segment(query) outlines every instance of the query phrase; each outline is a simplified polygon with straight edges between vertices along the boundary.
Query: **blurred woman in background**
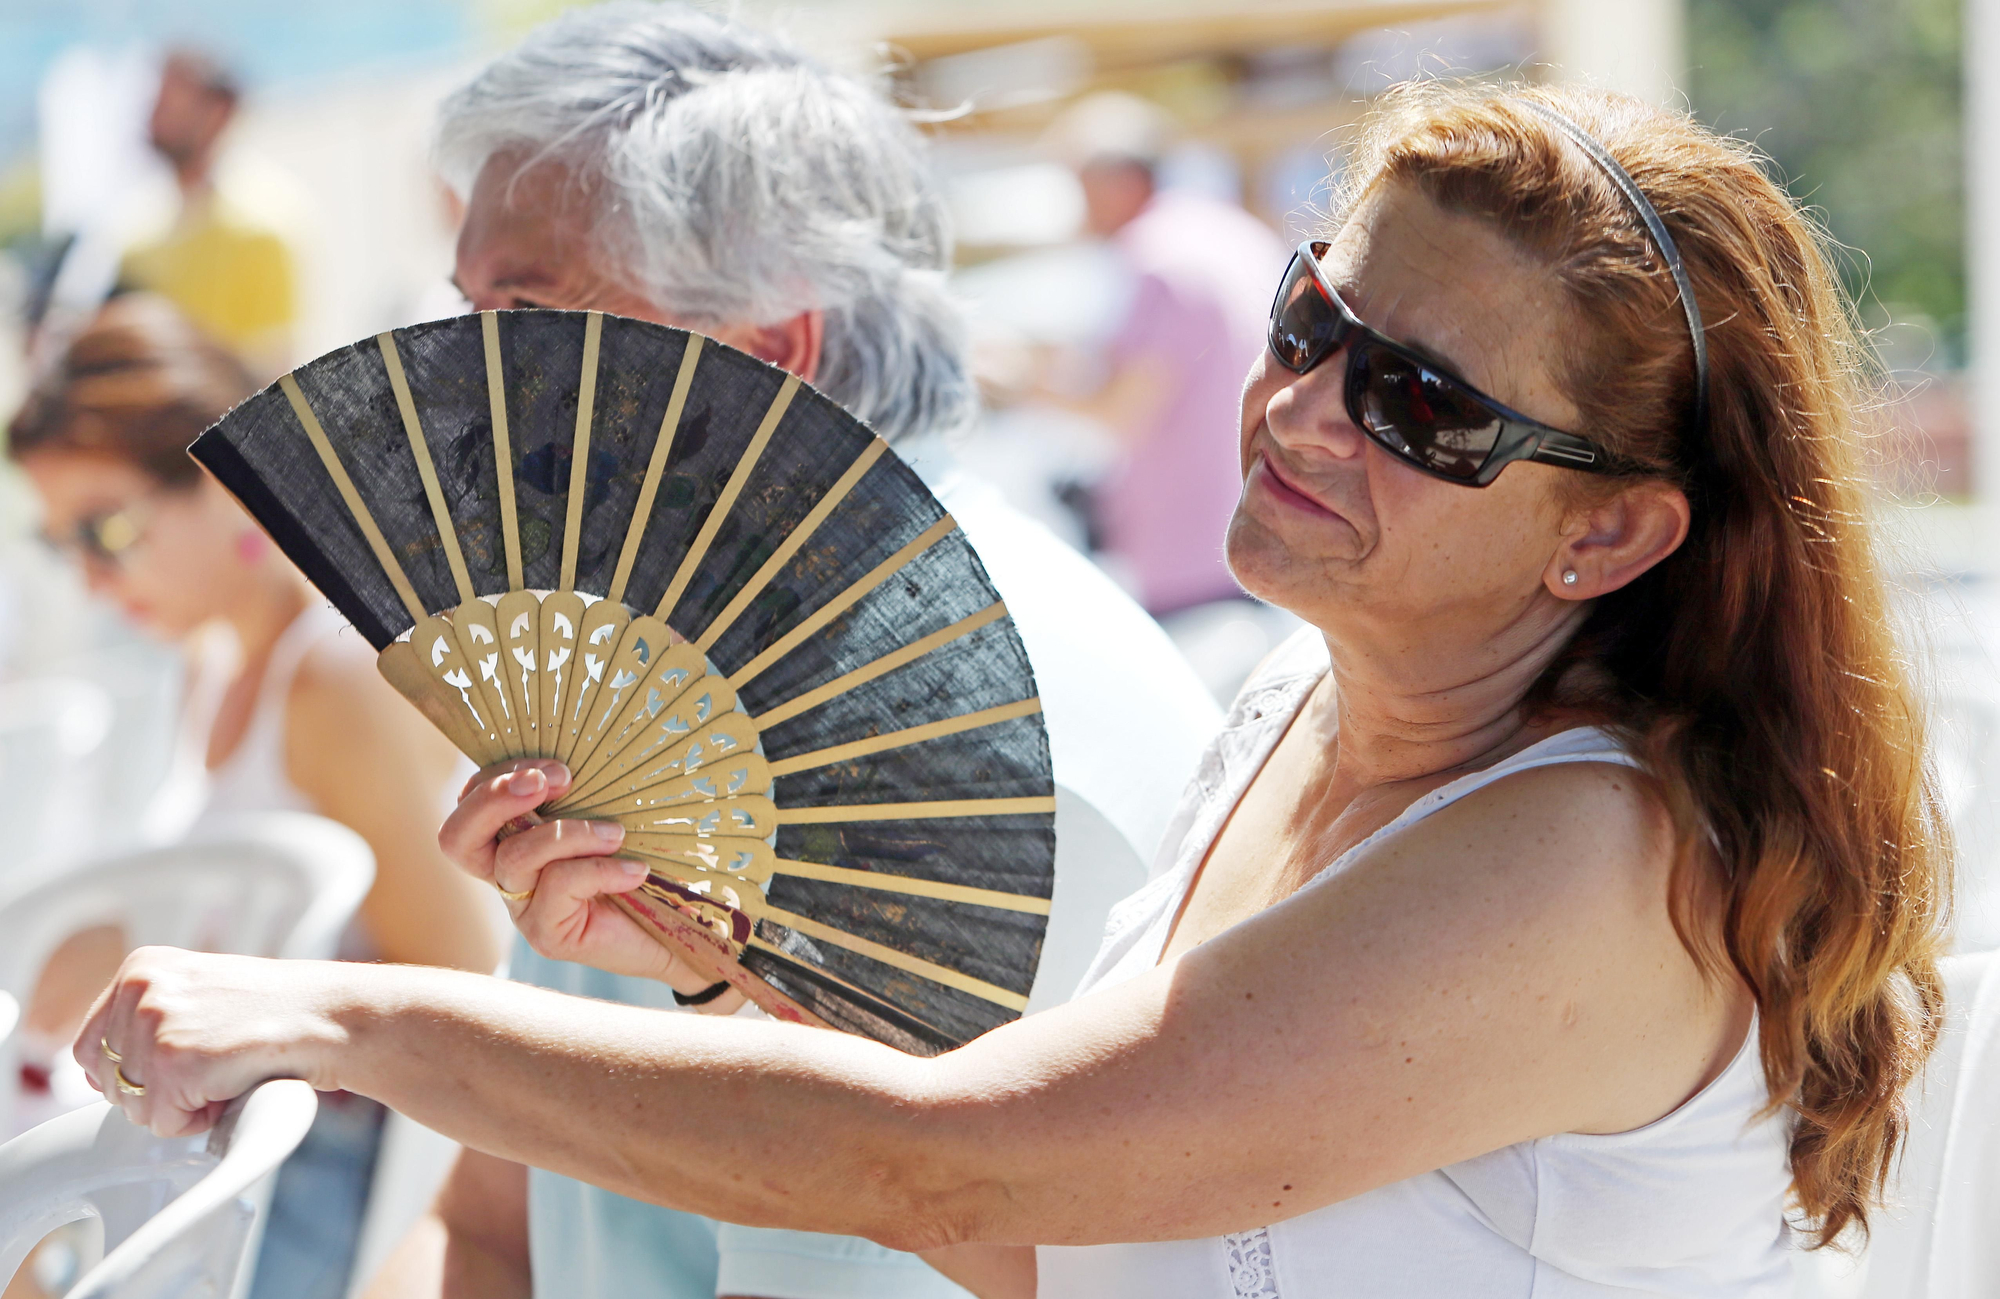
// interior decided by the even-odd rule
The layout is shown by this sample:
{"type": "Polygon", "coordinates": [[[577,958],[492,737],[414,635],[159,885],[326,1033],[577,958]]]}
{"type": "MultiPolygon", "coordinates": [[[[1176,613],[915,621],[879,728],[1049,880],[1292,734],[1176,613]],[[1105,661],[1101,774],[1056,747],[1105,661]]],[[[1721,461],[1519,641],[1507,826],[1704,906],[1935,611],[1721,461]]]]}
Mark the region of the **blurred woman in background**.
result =
{"type": "MultiPolygon", "coordinates": [[[[187,647],[185,751],[199,755],[206,786],[197,824],[235,814],[281,810],[317,813],[354,828],[375,852],[377,873],[342,956],[491,972],[500,952],[489,900],[436,850],[435,826],[459,784],[456,752],[377,675],[373,651],[315,594],[242,509],[185,454],[188,442],[256,387],[243,366],[159,298],[132,294],[114,300],[70,345],[61,364],[34,390],[11,426],[8,449],[41,497],[44,535],[79,561],[90,588],[150,633],[187,647]]],[[[281,1178],[254,1294],[340,1295],[382,1122],[379,1105],[342,1096],[322,1107],[313,1134],[281,1178]]],[[[74,936],[52,960],[29,1008],[27,1025],[43,1044],[65,1043],[124,953],[123,934],[102,928],[74,936]]]]}

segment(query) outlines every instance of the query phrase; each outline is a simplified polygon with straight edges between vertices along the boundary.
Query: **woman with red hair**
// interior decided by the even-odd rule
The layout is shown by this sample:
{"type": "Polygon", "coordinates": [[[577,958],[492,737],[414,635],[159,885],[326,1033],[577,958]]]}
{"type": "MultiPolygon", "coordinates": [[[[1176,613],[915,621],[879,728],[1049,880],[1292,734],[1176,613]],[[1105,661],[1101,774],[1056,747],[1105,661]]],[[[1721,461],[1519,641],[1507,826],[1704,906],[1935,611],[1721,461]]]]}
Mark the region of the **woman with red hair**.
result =
{"type": "MultiPolygon", "coordinates": [[[[1901,1138],[1902,1094],[1935,1040],[1947,862],[1917,704],[1900,668],[1857,475],[1861,348],[1815,231],[1744,147],[1637,101],[1584,91],[1424,85],[1387,95],[1356,141],[1339,214],[1287,269],[1241,408],[1242,491],[1227,550],[1241,584],[1311,624],[1250,680],[1185,800],[1154,882],[1119,909],[1081,996],[932,1060],[794,1026],[606,1007],[449,973],[261,964],[153,950],[133,956],[76,1047],[107,1094],[161,1132],[200,1126],[249,1084],[282,1073],[379,1097],[478,1149],[728,1220],[865,1236],[914,1249],[989,1296],[1789,1295],[1791,1222],[1822,1243],[1864,1225],[1901,1138]]],[[[563,791],[567,771],[536,760],[485,773],[443,830],[458,863],[506,892],[520,929],[547,955],[666,978],[669,958],[604,900],[633,883],[590,827],[557,822],[499,840],[506,822],[563,791]]]]}

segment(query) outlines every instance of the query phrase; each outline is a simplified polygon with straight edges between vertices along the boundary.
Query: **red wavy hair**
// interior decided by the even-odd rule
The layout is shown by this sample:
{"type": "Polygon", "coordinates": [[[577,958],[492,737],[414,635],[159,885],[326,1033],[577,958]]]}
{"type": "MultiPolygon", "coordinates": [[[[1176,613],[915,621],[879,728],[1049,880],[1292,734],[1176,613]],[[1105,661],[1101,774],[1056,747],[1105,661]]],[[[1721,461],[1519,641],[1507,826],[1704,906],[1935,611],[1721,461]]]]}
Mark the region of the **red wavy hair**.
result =
{"type": "MultiPolygon", "coordinates": [[[[1582,630],[1536,688],[1535,702],[1589,705],[1629,731],[1675,816],[1680,844],[1669,900],[1682,943],[1711,976],[1740,978],[1755,997],[1771,1099],[1797,1115],[1790,1151],[1796,1201],[1820,1245],[1866,1223],[1905,1128],[1903,1095],[1934,1044],[1943,1011],[1938,969],[1949,897],[1950,845],[1924,743],[1924,718],[1889,621],[1861,470],[1862,427],[1872,403],[1855,316],[1830,271],[1823,234],[1768,177],[1749,147],[1631,98],[1571,88],[1510,88],[1427,82],[1389,92],[1359,128],[1341,192],[1343,211],[1383,182],[1409,183],[1446,210],[1482,218],[1550,269],[1573,308],[1562,383],[1583,417],[1578,430],[1683,487],[1693,507],[1693,526],[1681,550],[1635,583],[1598,601],[1582,630]],[[1614,154],[1659,211],[1684,258],[1706,326],[1711,372],[1705,425],[1692,430],[1693,354],[1673,282],[1639,219],[1589,157],[1522,102],[1533,97],[1578,122],[1614,154]]],[[[1597,479],[1572,491],[1617,490],[1597,479]]]]}

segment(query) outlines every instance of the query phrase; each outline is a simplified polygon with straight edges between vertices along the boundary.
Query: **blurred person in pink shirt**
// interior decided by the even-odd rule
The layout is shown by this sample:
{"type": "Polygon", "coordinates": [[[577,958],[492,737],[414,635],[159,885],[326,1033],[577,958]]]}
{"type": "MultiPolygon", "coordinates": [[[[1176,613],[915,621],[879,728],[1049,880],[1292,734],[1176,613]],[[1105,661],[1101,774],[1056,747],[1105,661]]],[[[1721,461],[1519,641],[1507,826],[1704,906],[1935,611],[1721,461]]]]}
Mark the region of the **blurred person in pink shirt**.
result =
{"type": "Polygon", "coordinates": [[[1159,616],[1242,594],[1223,561],[1223,537],[1243,482],[1237,459],[1237,425],[1243,376],[1265,345],[1270,285],[1288,255],[1275,233],[1239,206],[1201,192],[1159,185],[1160,166],[1174,140],[1173,120],[1160,108],[1134,96],[1111,92],[1087,96],[1050,128],[1049,145],[1077,171],[1085,199],[1087,233],[1107,241],[1132,277],[1129,304],[1108,342],[1106,379],[1093,395],[1059,403],[1102,423],[1119,445],[1118,463],[1094,490],[1094,522],[1105,553],[1150,613],[1159,616]]]}

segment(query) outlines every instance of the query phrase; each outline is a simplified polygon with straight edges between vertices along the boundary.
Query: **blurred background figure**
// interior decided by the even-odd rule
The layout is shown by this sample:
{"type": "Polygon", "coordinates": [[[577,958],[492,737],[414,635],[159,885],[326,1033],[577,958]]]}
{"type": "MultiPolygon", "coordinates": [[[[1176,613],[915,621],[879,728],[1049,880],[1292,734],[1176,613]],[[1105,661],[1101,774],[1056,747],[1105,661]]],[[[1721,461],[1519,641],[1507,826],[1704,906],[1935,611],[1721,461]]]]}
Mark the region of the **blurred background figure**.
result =
{"type": "Polygon", "coordinates": [[[1088,495],[1094,533],[1106,558],[1156,618],[1242,595],[1223,562],[1222,538],[1240,490],[1236,424],[1244,374],[1264,346],[1270,287],[1285,264],[1286,250],[1271,230],[1237,204],[1191,186],[1162,189],[1159,173],[1176,138],[1175,122],[1163,108],[1128,93],[1103,92],[1082,98],[1052,125],[1049,150],[1076,171],[1084,201],[1084,230],[1108,243],[1129,282],[1126,306],[1106,346],[1101,385],[1087,395],[1066,395],[1044,383],[1032,395],[1094,419],[1110,434],[1117,457],[1088,495]]]}
{"type": "Polygon", "coordinates": [[[173,302],[194,324],[237,353],[255,374],[265,378],[289,368],[298,307],[294,256],[276,222],[217,167],[220,144],[236,113],[240,91],[230,73],[212,58],[191,49],[170,52],[161,68],[159,90],[148,123],[148,141],[171,168],[179,193],[179,209],[169,229],[136,245],[124,258],[120,278],[130,287],[153,291],[173,302]]]}
{"type": "MultiPolygon", "coordinates": [[[[256,388],[243,366],[160,296],[124,295],[108,304],[31,394],[9,429],[9,454],[28,476],[43,506],[43,535],[79,565],[91,589],[152,635],[184,649],[188,674],[182,740],[193,829],[242,813],[291,811],[321,814],[355,829],[375,852],[377,875],[342,956],[491,971],[501,955],[492,900],[436,851],[436,825],[465,779],[457,753],[377,675],[373,651],[309,586],[235,502],[186,455],[185,447],[202,429],[256,388]]],[[[324,1103],[307,1142],[280,1175],[252,1299],[341,1295],[369,1184],[383,1111],[361,1098],[336,1096],[324,1103]]],[[[56,1086],[77,1023],[126,950],[124,934],[93,928],[60,947],[26,1009],[28,1054],[50,1080],[42,1115],[77,1098],[56,1086]]]]}

